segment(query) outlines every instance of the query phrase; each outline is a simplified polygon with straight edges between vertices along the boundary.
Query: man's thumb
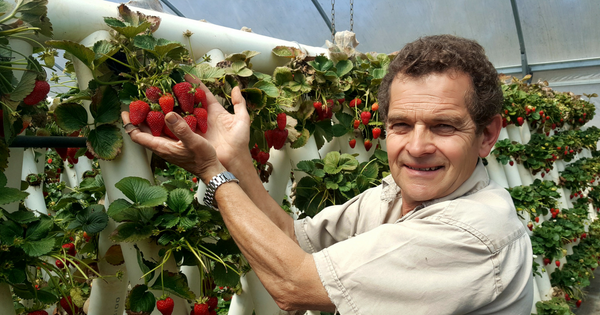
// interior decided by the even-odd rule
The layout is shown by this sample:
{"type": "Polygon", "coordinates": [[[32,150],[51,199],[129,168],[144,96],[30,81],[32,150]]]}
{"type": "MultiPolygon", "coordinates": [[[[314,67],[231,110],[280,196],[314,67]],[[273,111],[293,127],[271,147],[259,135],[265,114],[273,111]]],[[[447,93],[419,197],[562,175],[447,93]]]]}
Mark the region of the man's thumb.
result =
{"type": "Polygon", "coordinates": [[[195,134],[190,128],[183,118],[178,114],[174,112],[169,112],[165,117],[165,121],[166,127],[170,129],[175,136],[183,142],[189,141],[195,134]]]}

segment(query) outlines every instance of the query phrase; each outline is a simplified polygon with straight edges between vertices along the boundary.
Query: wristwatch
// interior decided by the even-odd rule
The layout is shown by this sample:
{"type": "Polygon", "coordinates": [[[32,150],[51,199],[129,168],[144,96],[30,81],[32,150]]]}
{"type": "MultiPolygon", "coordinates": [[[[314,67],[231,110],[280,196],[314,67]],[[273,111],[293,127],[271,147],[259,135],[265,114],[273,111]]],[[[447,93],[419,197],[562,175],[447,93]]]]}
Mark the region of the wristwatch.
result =
{"type": "Polygon", "coordinates": [[[216,190],[221,185],[233,181],[239,184],[239,180],[231,173],[226,171],[214,176],[209,182],[203,199],[205,205],[210,207],[218,211],[218,208],[214,199],[216,190]]]}

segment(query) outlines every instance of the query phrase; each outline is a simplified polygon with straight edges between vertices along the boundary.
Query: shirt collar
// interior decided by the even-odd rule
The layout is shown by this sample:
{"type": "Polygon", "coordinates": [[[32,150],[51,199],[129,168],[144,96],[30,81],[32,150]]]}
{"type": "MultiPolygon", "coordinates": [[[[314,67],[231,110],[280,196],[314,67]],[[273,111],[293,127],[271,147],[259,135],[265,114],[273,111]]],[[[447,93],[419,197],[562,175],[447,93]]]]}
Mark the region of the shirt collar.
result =
{"type": "MultiPolygon", "coordinates": [[[[481,159],[478,159],[477,166],[471,175],[460,187],[450,194],[444,197],[424,202],[415,209],[420,209],[437,203],[458,198],[463,196],[472,194],[489,185],[489,177],[481,159]]],[[[395,182],[392,176],[390,175],[382,179],[382,188],[381,199],[385,201],[390,201],[397,198],[401,198],[400,187],[395,182]]]]}

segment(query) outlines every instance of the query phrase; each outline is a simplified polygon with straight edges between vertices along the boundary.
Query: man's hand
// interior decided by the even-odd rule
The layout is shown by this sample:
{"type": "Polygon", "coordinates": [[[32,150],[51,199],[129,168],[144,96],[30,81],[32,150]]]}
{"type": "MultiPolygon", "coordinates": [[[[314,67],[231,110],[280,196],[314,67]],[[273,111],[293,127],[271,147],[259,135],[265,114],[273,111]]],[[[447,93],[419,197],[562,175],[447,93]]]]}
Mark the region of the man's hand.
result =
{"type": "MultiPolygon", "coordinates": [[[[232,101],[234,105],[234,115],[227,112],[205,86],[200,83],[199,87],[206,92],[208,104],[205,104],[208,114],[208,129],[206,133],[193,133],[182,117],[173,112],[166,115],[165,120],[166,125],[181,141],[175,141],[169,138],[152,136],[148,127],[142,124],[139,130],[133,130],[130,134],[131,140],[151,150],[169,162],[180,166],[194,174],[199,175],[206,184],[213,176],[232,166],[237,161],[241,161],[240,157],[249,157],[248,145],[250,124],[245,102],[238,87],[232,89],[232,101]]],[[[129,112],[122,112],[123,124],[130,123],[129,112]]],[[[185,78],[195,83],[194,78],[185,78]]]]}

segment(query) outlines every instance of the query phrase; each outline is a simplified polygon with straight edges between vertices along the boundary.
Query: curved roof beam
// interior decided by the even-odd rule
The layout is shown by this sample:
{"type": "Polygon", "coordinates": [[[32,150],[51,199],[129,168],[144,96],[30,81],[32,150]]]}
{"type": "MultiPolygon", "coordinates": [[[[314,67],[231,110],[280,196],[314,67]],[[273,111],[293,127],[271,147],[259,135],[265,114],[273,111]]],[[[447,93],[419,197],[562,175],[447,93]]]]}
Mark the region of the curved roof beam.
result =
{"type": "Polygon", "coordinates": [[[520,48],[521,55],[522,71],[522,75],[525,76],[528,74],[531,74],[531,69],[528,64],[527,59],[526,51],[520,19],[518,10],[516,0],[511,0],[511,5],[516,27],[520,48]]]}

